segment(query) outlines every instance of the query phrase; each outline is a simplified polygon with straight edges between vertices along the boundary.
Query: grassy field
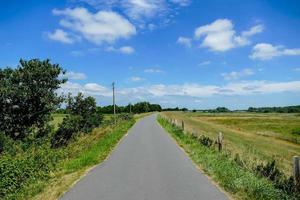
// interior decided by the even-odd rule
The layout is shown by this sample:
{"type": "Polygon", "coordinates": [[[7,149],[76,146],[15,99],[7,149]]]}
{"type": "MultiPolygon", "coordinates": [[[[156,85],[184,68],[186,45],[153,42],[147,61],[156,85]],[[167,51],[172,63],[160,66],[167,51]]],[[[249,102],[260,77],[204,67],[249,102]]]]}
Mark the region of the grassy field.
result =
{"type": "Polygon", "coordinates": [[[176,119],[181,122],[183,120],[185,123],[185,129],[189,132],[193,132],[199,135],[205,135],[215,139],[218,132],[222,132],[224,136],[225,146],[225,151],[229,152],[232,155],[239,155],[239,156],[247,167],[252,168],[263,162],[266,162],[275,159],[280,169],[288,176],[292,174],[292,157],[295,155],[300,155],[300,147],[299,143],[300,139],[300,134],[296,134],[300,131],[300,118],[299,114],[287,114],[269,113],[265,114],[249,113],[218,113],[214,114],[210,113],[175,112],[165,112],[162,114],[169,118],[176,119]]]}
{"type": "Polygon", "coordinates": [[[172,125],[164,118],[158,116],[158,121],[163,128],[168,132],[185,151],[190,157],[196,165],[198,165],[203,173],[210,176],[213,180],[217,182],[220,187],[227,191],[233,199],[265,200],[281,200],[288,199],[290,200],[299,199],[297,196],[288,191],[279,189],[272,184],[272,182],[265,178],[259,176],[255,173],[241,166],[236,162],[228,158],[228,154],[219,152],[214,148],[209,147],[198,141],[198,139],[191,134],[183,134],[182,129],[172,125]]]}

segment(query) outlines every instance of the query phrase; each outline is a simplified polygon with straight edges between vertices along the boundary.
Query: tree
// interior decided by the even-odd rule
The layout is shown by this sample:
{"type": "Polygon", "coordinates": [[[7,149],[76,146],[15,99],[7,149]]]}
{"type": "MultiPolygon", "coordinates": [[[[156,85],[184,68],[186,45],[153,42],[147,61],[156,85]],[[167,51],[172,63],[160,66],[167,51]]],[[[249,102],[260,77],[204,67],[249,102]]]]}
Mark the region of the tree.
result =
{"type": "Polygon", "coordinates": [[[10,68],[0,69],[0,105],[1,109],[0,116],[0,130],[14,139],[23,139],[30,133],[35,133],[38,137],[42,132],[50,118],[50,113],[55,110],[62,101],[61,97],[57,95],[56,91],[60,86],[61,84],[67,81],[59,75],[65,73],[58,64],[51,64],[49,60],[41,61],[37,59],[27,61],[20,59],[20,65],[15,69],[10,68]]]}

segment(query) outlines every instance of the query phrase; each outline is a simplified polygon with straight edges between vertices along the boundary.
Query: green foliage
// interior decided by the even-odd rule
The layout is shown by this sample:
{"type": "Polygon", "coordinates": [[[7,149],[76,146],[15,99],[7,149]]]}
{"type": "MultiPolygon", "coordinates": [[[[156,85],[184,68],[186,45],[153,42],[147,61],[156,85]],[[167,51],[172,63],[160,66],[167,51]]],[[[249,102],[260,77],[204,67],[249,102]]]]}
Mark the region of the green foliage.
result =
{"type": "Polygon", "coordinates": [[[46,144],[37,149],[35,148],[22,154],[23,155],[13,156],[6,154],[1,157],[0,162],[0,199],[16,199],[10,196],[18,192],[18,191],[31,182],[38,180],[46,180],[49,178],[51,170],[55,169],[57,162],[61,157],[60,152],[56,151],[57,152],[52,151],[46,144]]]}
{"type": "MultiPolygon", "coordinates": [[[[134,105],[129,104],[126,106],[117,106],[116,104],[116,113],[130,113],[130,111],[133,113],[139,113],[152,112],[156,112],[154,111],[160,112],[162,109],[160,105],[158,104],[151,104],[148,102],[139,102],[135,104],[132,104],[134,105]]],[[[112,114],[113,112],[113,105],[107,105],[109,106],[99,107],[97,108],[98,112],[108,114],[112,114]]]]}
{"type": "Polygon", "coordinates": [[[59,126],[58,130],[55,133],[51,141],[51,145],[56,148],[61,146],[66,145],[73,139],[74,139],[81,129],[82,123],[83,123],[83,119],[81,116],[77,115],[68,115],[59,126]]]}
{"type": "Polygon", "coordinates": [[[262,163],[255,168],[255,172],[261,176],[266,178],[272,181],[275,187],[284,191],[289,194],[293,194],[295,197],[300,198],[300,192],[297,188],[297,186],[294,182],[293,177],[290,177],[286,178],[284,174],[279,170],[276,164],[275,160],[271,160],[273,161],[268,162],[265,164],[262,163]]]}
{"type": "Polygon", "coordinates": [[[291,133],[295,135],[300,135],[300,128],[294,128],[291,133]]]}
{"type": "Polygon", "coordinates": [[[202,135],[199,137],[199,142],[203,145],[209,147],[211,147],[213,144],[213,140],[206,136],[202,135]]]}
{"type": "Polygon", "coordinates": [[[20,60],[20,65],[15,69],[10,68],[0,69],[0,105],[1,109],[0,116],[0,128],[4,133],[14,139],[23,139],[29,134],[36,134],[41,137],[45,130],[45,124],[50,120],[50,112],[56,108],[62,100],[55,92],[61,84],[67,80],[59,78],[60,73],[64,73],[61,67],[57,64],[51,64],[49,60],[40,61],[37,58],[29,61],[20,60]]]}
{"type": "Polygon", "coordinates": [[[248,112],[252,112],[265,113],[273,112],[282,113],[300,113],[300,105],[296,106],[292,106],[278,107],[262,107],[258,108],[250,107],[248,108],[248,112]]]}
{"type": "Polygon", "coordinates": [[[72,140],[81,132],[88,133],[94,128],[99,126],[103,119],[103,115],[97,111],[96,102],[94,98],[89,96],[89,97],[84,98],[83,94],[79,93],[77,96],[73,97],[69,94],[67,102],[68,102],[67,106],[67,110],[69,114],[58,127],[58,129],[55,133],[51,140],[51,145],[55,148],[63,146],[68,144],[72,140]]]}

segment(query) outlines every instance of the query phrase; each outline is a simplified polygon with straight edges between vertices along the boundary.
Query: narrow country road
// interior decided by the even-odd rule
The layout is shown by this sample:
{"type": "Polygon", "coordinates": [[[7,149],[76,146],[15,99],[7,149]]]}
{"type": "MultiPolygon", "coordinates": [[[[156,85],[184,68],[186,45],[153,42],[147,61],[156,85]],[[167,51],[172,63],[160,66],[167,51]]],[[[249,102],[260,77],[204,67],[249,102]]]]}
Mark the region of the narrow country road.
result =
{"type": "Polygon", "coordinates": [[[107,161],[97,166],[92,170],[61,198],[64,200],[219,200],[228,199],[224,193],[223,193],[207,179],[207,177],[201,174],[186,155],[177,145],[173,139],[160,127],[156,121],[156,115],[151,115],[140,120],[134,126],[113,152],[107,161]]]}

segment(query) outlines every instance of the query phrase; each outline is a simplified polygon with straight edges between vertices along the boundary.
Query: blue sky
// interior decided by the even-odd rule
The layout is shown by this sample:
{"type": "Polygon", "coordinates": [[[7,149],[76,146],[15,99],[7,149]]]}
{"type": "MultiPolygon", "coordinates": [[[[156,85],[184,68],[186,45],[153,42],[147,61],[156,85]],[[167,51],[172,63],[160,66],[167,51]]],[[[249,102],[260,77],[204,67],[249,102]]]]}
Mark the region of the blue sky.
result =
{"type": "Polygon", "coordinates": [[[123,105],[143,100],[159,103],[165,107],[177,106],[200,109],[224,106],[233,109],[239,109],[251,106],[279,106],[300,104],[300,2],[295,0],[261,1],[230,1],[212,0],[208,1],[176,0],[65,0],[33,1],[1,0],[0,5],[0,68],[17,66],[19,59],[48,58],[54,63],[58,63],[68,71],[67,76],[69,80],[59,92],[82,92],[95,97],[100,105],[111,104],[111,83],[115,80],[117,89],[117,103],[123,105]]]}

